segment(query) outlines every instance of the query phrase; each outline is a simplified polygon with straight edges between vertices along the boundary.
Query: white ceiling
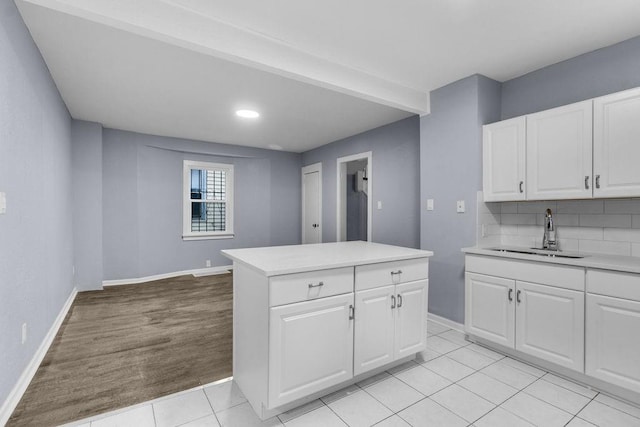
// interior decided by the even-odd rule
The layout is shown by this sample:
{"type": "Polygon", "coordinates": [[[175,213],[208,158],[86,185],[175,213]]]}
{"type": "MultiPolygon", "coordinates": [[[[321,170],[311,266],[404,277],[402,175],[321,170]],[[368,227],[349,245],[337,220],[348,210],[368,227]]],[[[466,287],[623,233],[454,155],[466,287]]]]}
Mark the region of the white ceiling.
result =
{"type": "Polygon", "coordinates": [[[266,1],[248,0],[15,0],[73,117],[102,123],[106,126],[154,134],[268,148],[278,146],[297,153],[415,114],[429,113],[428,91],[478,72],[502,82],[539,68],[640,34],[640,2],[636,0],[327,0],[266,1]],[[234,118],[233,111],[240,107],[258,109],[263,115],[255,122],[234,118]]]}

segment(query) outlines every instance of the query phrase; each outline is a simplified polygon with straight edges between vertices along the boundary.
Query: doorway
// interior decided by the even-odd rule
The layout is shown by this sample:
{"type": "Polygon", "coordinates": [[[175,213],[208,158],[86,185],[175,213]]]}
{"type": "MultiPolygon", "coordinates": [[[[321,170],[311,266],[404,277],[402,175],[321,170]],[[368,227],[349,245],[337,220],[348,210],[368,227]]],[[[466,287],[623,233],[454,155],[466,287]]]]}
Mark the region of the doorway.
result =
{"type": "Polygon", "coordinates": [[[302,168],[302,244],[322,243],[322,216],[322,163],[317,163],[302,168]]]}
{"type": "Polygon", "coordinates": [[[371,241],[372,195],[372,152],[366,152],[355,155],[337,158],[337,167],[337,241],[345,241],[356,240],[371,241]]]}

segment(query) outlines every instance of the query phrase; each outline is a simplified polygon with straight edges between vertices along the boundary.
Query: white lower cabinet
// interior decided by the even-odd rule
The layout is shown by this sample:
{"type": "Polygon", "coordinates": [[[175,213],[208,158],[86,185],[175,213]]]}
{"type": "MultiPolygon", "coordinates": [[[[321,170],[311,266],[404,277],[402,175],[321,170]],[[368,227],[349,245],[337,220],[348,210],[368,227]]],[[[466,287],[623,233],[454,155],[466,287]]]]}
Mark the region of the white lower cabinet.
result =
{"type": "Polygon", "coordinates": [[[586,332],[586,374],[640,394],[640,274],[627,273],[593,269],[588,269],[587,274],[586,332]]]}
{"type": "Polygon", "coordinates": [[[353,375],[353,320],[352,316],[354,300],[353,293],[275,307],[270,309],[269,388],[269,406],[274,407],[282,405],[350,379],[353,375]]]}
{"type": "MultiPolygon", "coordinates": [[[[559,286],[528,282],[521,280],[524,275],[532,274],[532,279],[541,281],[550,280],[554,270],[532,268],[533,265],[511,261],[496,263],[494,259],[487,262],[478,257],[473,263],[483,273],[491,271],[497,276],[470,272],[466,272],[465,323],[465,331],[469,334],[557,364],[576,371],[584,372],[584,290],[574,290],[581,286],[571,280],[565,284],[568,289],[559,286]],[[498,273],[509,277],[498,277],[498,273]]],[[[558,267],[557,277],[562,277],[569,273],[575,273],[558,267]]],[[[584,272],[582,272],[582,289],[584,289],[584,272]]]]}
{"type": "Polygon", "coordinates": [[[586,374],[633,391],[640,393],[640,301],[636,301],[599,295],[587,294],[586,374]]]}
{"type": "Polygon", "coordinates": [[[422,280],[396,285],[390,285],[356,292],[355,352],[354,357],[354,375],[358,375],[396,360],[416,353],[426,348],[426,330],[427,280],[422,280]]]}
{"type": "Polygon", "coordinates": [[[577,291],[518,281],[516,285],[516,318],[515,349],[537,357],[580,372],[584,371],[584,292],[577,291]]]}
{"type": "Polygon", "coordinates": [[[473,273],[466,273],[465,328],[467,333],[489,340],[508,347],[513,347],[515,342],[515,308],[514,304],[515,280],[473,273]]]}

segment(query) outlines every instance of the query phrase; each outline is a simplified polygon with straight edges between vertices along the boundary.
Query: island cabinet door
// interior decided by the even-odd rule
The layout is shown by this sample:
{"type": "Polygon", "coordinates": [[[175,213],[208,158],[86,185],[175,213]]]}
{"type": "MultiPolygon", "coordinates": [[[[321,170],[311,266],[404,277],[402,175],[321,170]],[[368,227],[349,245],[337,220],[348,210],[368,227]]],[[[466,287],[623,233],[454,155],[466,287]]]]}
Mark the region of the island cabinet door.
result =
{"type": "Polygon", "coordinates": [[[394,361],[394,316],[396,303],[395,290],[395,284],[363,291],[356,292],[356,306],[354,346],[354,375],[357,375],[394,361]]]}
{"type": "Polygon", "coordinates": [[[353,377],[353,317],[354,297],[352,293],[270,308],[269,369],[269,408],[275,408],[349,379],[353,377]]]}
{"type": "Polygon", "coordinates": [[[427,336],[426,325],[427,289],[427,279],[398,285],[396,287],[396,299],[397,299],[395,327],[395,359],[399,359],[416,353],[422,351],[426,348],[426,340],[427,336]]]}

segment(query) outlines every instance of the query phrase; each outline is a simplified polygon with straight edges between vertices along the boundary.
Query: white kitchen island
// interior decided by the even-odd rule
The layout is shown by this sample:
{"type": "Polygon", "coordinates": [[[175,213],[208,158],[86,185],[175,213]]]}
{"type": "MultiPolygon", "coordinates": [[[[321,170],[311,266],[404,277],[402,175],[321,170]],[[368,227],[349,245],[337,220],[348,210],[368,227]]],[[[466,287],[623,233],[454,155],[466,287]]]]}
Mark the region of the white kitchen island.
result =
{"type": "Polygon", "coordinates": [[[428,259],[433,252],[359,241],[320,244],[224,250],[223,254],[233,260],[234,271],[233,284],[233,375],[235,381],[260,418],[265,419],[415,357],[416,353],[425,349],[428,284],[428,259]]]}

